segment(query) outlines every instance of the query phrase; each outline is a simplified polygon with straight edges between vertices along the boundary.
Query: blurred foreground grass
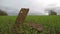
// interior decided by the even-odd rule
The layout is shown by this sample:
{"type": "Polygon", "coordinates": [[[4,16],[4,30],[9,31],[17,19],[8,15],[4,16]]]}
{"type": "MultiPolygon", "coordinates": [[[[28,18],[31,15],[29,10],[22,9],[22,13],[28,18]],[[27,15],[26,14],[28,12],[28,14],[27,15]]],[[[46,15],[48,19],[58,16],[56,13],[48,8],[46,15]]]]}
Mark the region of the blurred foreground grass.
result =
{"type": "MultiPolygon", "coordinates": [[[[32,34],[29,29],[31,27],[26,26],[25,23],[29,21],[36,23],[38,23],[42,25],[44,29],[44,31],[40,34],[60,34],[60,16],[27,16],[24,22],[23,28],[22,29],[21,27],[19,32],[22,34],[22,31],[25,30],[26,34],[32,34]]],[[[0,31],[1,29],[3,33],[4,32],[6,34],[8,34],[10,31],[10,34],[12,34],[12,33],[11,29],[15,22],[16,18],[16,16],[0,16],[0,31]],[[8,31],[9,31],[9,32],[8,33],[8,31]]],[[[38,31],[34,30],[33,33],[36,34],[38,34],[36,32],[38,31]]]]}

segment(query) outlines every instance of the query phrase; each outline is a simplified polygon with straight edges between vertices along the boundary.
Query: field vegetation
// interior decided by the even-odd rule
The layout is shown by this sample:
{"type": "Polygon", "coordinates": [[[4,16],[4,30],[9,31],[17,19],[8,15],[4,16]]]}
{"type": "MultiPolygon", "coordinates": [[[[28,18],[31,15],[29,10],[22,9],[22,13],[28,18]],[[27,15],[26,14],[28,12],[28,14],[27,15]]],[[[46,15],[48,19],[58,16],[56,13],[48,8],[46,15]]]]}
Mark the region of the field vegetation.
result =
{"type": "MultiPolygon", "coordinates": [[[[56,16],[27,16],[21,28],[17,29],[20,34],[23,34],[23,30],[25,34],[37,34],[37,30],[35,29],[31,32],[30,28],[32,27],[28,27],[26,24],[27,22],[31,22],[41,24],[43,27],[43,32],[40,34],[60,34],[60,16],[58,15],[56,16]]],[[[15,23],[15,21],[17,16],[0,16],[0,34],[2,33],[7,34],[12,34],[12,30],[11,30],[13,26],[15,23]]]]}

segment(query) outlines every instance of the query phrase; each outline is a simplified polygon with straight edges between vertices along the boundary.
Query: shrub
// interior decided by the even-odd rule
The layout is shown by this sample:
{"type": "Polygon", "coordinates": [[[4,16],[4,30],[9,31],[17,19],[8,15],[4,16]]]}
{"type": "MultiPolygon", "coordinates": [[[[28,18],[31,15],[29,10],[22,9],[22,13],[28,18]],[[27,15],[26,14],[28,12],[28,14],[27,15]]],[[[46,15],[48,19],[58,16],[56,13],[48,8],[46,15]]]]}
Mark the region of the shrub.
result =
{"type": "Polygon", "coordinates": [[[54,10],[50,10],[49,13],[49,15],[57,15],[57,14],[54,10]]]}
{"type": "Polygon", "coordinates": [[[0,10],[0,16],[7,16],[8,14],[4,11],[0,10]]]}

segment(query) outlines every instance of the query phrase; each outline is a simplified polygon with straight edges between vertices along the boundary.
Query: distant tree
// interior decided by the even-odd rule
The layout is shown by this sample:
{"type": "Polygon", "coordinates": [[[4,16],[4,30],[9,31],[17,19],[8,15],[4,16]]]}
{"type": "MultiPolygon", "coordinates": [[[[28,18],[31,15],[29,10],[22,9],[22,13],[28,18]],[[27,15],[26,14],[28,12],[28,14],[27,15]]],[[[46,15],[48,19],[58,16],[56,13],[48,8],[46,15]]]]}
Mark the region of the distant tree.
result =
{"type": "Polygon", "coordinates": [[[50,15],[57,15],[57,14],[54,10],[56,9],[52,8],[50,9],[46,9],[45,12],[46,12],[50,15]]]}
{"type": "Polygon", "coordinates": [[[49,15],[57,15],[57,13],[53,10],[49,10],[49,15]]]}
{"type": "Polygon", "coordinates": [[[8,14],[4,11],[0,10],[0,16],[7,16],[8,14]]]}

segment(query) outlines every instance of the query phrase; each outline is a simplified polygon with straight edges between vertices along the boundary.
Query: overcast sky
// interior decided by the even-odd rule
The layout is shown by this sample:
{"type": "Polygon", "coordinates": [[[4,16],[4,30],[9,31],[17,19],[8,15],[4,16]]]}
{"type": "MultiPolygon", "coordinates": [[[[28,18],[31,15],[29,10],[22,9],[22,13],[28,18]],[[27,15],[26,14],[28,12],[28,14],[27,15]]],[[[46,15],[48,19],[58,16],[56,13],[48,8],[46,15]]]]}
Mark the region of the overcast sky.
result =
{"type": "Polygon", "coordinates": [[[19,10],[21,8],[29,8],[31,13],[44,13],[43,9],[44,11],[44,8],[53,7],[60,7],[60,0],[0,0],[0,6],[2,6],[12,8],[19,10]]]}

